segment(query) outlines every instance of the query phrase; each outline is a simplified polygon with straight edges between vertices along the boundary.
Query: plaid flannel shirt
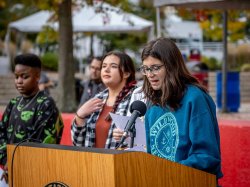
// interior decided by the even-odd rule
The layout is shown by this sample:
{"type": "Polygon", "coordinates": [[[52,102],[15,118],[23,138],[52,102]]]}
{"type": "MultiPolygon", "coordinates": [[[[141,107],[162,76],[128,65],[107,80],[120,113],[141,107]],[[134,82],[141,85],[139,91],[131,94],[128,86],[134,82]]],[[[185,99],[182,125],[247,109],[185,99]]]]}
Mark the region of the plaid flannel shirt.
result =
{"type": "MultiPolygon", "coordinates": [[[[73,145],[77,146],[90,147],[94,147],[95,145],[95,132],[96,122],[102,110],[103,109],[100,110],[95,112],[89,116],[90,117],[86,119],[86,124],[82,127],[76,125],[74,120],[72,124],[71,130],[71,134],[73,145]]],[[[132,93],[136,87],[135,87],[129,91],[127,95],[123,98],[119,104],[115,113],[119,115],[123,115],[123,116],[127,115],[127,114],[132,93]]],[[[112,135],[114,127],[115,128],[116,128],[115,124],[112,122],[108,133],[108,137],[105,144],[105,148],[110,149],[115,149],[116,145],[120,143],[113,139],[112,135]]],[[[94,96],[96,97],[105,100],[108,98],[108,89],[107,89],[94,96]]]]}

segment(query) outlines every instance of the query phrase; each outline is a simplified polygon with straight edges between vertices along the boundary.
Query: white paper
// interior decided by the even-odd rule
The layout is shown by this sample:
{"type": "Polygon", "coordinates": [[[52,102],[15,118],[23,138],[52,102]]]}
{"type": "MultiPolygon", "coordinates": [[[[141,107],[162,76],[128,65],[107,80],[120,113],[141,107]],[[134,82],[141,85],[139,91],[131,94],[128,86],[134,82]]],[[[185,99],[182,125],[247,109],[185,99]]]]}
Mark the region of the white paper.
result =
{"type": "MultiPolygon", "coordinates": [[[[144,122],[140,119],[142,118],[137,118],[135,123],[136,135],[134,141],[134,146],[140,146],[144,147],[146,144],[145,127],[144,122]]],[[[110,113],[111,117],[117,128],[124,130],[127,123],[130,118],[130,116],[123,116],[112,113],[110,113]]],[[[128,142],[127,140],[126,142],[128,142]]]]}
{"type": "Polygon", "coordinates": [[[146,151],[146,146],[138,145],[136,146],[132,147],[134,148],[130,148],[124,149],[127,151],[133,151],[146,152],[147,150],[146,151]]]}

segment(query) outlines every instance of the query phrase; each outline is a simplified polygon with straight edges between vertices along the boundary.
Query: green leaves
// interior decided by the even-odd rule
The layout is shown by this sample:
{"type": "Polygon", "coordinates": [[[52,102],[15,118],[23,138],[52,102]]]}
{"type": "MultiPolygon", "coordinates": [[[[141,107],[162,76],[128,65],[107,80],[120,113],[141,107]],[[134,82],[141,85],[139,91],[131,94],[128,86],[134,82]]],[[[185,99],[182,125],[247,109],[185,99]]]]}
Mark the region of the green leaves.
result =
{"type": "MultiPolygon", "coordinates": [[[[203,31],[204,42],[205,41],[221,41],[223,36],[223,28],[222,24],[223,20],[223,12],[219,10],[196,10],[178,9],[178,14],[182,17],[187,20],[195,20],[200,22],[200,25],[203,31]]],[[[248,34],[247,29],[247,25],[249,25],[250,12],[248,11],[229,11],[228,14],[228,40],[234,42],[240,39],[242,39],[248,34]]]]}

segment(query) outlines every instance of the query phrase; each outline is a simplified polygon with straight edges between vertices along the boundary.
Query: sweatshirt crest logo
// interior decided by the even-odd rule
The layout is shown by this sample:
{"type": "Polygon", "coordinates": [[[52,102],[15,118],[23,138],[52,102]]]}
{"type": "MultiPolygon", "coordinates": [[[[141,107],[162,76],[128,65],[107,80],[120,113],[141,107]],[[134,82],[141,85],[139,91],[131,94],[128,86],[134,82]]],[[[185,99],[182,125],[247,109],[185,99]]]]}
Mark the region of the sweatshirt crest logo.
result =
{"type": "Polygon", "coordinates": [[[179,141],[179,136],[177,123],[175,118],[174,115],[169,112],[159,118],[151,128],[150,131],[150,141],[152,145],[151,148],[152,155],[153,154],[160,157],[165,158],[172,161],[175,161],[175,156],[177,148],[179,141]]]}

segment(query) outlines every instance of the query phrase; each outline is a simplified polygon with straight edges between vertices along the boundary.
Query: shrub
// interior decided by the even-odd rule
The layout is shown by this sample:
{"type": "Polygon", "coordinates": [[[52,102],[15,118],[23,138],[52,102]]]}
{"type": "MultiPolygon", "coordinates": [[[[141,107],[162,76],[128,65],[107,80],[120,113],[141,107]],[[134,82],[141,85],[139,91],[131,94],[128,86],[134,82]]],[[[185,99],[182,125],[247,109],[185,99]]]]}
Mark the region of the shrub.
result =
{"type": "Polygon", "coordinates": [[[248,72],[250,72],[250,63],[248,64],[243,64],[241,67],[241,71],[248,72]]]}
{"type": "Polygon", "coordinates": [[[203,57],[202,59],[202,63],[203,62],[208,66],[209,70],[213,71],[217,70],[221,68],[221,64],[217,59],[213,57],[209,58],[207,57],[203,57]]]}
{"type": "Polygon", "coordinates": [[[228,69],[231,70],[235,70],[240,71],[243,64],[249,64],[250,62],[250,45],[246,43],[245,44],[237,45],[229,45],[228,52],[228,69]]]}
{"type": "Polygon", "coordinates": [[[46,53],[41,57],[43,68],[47,70],[56,71],[58,70],[58,55],[55,53],[49,52],[47,53],[46,53]]]}

